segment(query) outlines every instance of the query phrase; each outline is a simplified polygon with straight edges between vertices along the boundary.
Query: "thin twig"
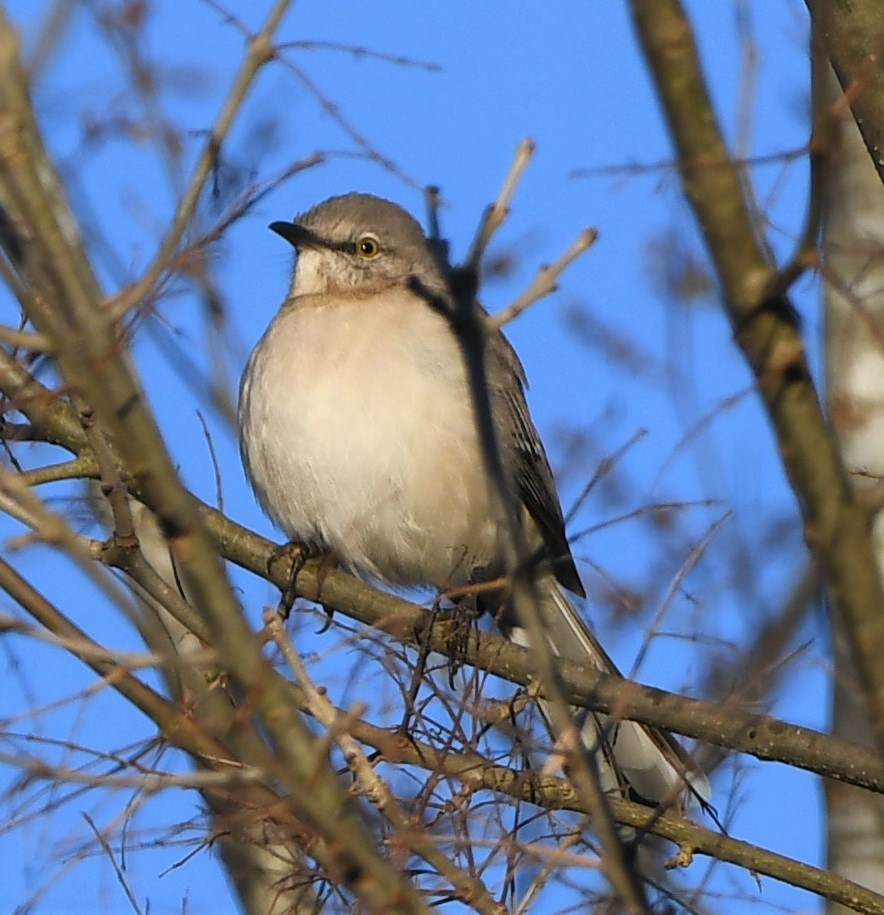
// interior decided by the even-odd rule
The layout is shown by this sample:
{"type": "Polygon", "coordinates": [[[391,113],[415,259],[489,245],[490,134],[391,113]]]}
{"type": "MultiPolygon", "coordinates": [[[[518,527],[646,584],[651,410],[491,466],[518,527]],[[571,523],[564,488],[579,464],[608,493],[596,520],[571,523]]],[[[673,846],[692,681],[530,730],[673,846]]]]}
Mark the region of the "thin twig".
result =
{"type": "Polygon", "coordinates": [[[100,844],[106,856],[110,863],[119,883],[123,889],[128,901],[136,915],[142,915],[142,911],[135,898],[107,840],[87,812],[83,811],[81,814],[91,829],[94,835],[100,844]]]}
{"type": "MultiPolygon", "coordinates": [[[[0,633],[14,633],[32,638],[65,650],[80,657],[103,661],[126,670],[153,669],[165,664],[167,660],[154,653],[118,651],[95,645],[91,640],[73,639],[50,633],[44,629],[30,625],[19,619],[0,612],[0,633]]],[[[208,648],[187,657],[194,663],[210,663],[216,660],[216,655],[208,648]]]]}
{"type": "Polygon", "coordinates": [[[380,61],[402,67],[421,69],[429,72],[440,73],[445,71],[440,64],[399,55],[383,53],[364,46],[329,41],[313,40],[295,40],[277,44],[278,50],[287,50],[291,49],[312,51],[317,50],[327,50],[339,52],[358,58],[380,61]]]}
{"type": "Polygon", "coordinates": [[[213,128],[209,133],[187,189],[179,202],[170,226],[151,263],[140,279],[126,290],[117,303],[117,310],[125,312],[148,294],[167,267],[189,225],[205,184],[216,164],[225,139],[242,105],[244,99],[261,68],[275,57],[273,37],[292,0],[277,0],[259,31],[250,38],[248,49],[213,128]]]}
{"type": "Polygon", "coordinates": [[[554,655],[547,634],[539,589],[513,494],[503,462],[499,434],[492,411],[487,372],[488,329],[476,299],[480,261],[491,237],[506,217],[511,197],[533,151],[533,142],[523,140],[495,204],[485,211],[466,262],[452,271],[450,318],[461,350],[491,502],[498,525],[503,566],[511,579],[508,598],[532,648],[532,668],[545,699],[557,753],[565,753],[570,763],[570,774],[580,796],[587,804],[604,851],[602,868],[625,909],[634,915],[647,915],[650,911],[640,879],[625,850],[602,785],[595,760],[585,749],[574,716],[564,696],[558,671],[558,658],[554,655]]]}
{"type": "MultiPolygon", "coordinates": [[[[607,165],[574,169],[568,175],[573,179],[599,176],[626,177],[660,173],[673,173],[686,164],[707,168],[731,167],[731,162],[713,162],[704,158],[693,163],[685,163],[675,159],[669,158],[653,162],[607,165]]],[[[796,148],[767,154],[735,158],[732,163],[743,168],[762,166],[781,165],[786,162],[794,161],[806,155],[808,151],[806,144],[796,148]]]]}
{"type": "Polygon", "coordinates": [[[830,65],[827,44],[833,10],[829,3],[810,0],[812,18],[810,53],[811,101],[812,114],[811,135],[808,145],[809,172],[808,183],[808,203],[803,226],[793,253],[772,279],[767,294],[771,298],[781,297],[806,270],[815,266],[819,259],[817,250],[822,220],[827,170],[835,155],[838,141],[838,105],[829,106],[825,86],[830,74],[830,65]]]}
{"type": "Polygon", "coordinates": [[[359,708],[343,716],[329,700],[324,692],[317,689],[286,633],[278,614],[270,611],[265,616],[265,623],[271,636],[294,674],[297,685],[304,693],[306,710],[326,727],[343,752],[347,764],[358,780],[365,795],[395,828],[397,841],[405,844],[421,857],[454,887],[459,899],[485,915],[505,915],[505,908],[494,901],[482,881],[458,867],[437,847],[435,837],[423,831],[421,824],[413,820],[401,809],[387,783],[377,774],[361,747],[350,731],[352,723],[363,713],[359,708]]]}
{"type": "Polygon", "coordinates": [[[578,257],[594,244],[598,236],[598,231],[592,227],[583,230],[563,255],[552,264],[541,267],[526,290],[508,306],[487,319],[490,327],[498,329],[514,319],[535,302],[557,290],[557,281],[562,272],[578,257]]]}
{"type": "Polygon", "coordinates": [[[469,252],[462,266],[467,270],[477,273],[482,258],[491,239],[508,215],[510,202],[515,189],[532,157],[535,149],[535,143],[529,138],[525,138],[518,144],[514,158],[503,184],[494,203],[488,206],[483,214],[469,252]]]}

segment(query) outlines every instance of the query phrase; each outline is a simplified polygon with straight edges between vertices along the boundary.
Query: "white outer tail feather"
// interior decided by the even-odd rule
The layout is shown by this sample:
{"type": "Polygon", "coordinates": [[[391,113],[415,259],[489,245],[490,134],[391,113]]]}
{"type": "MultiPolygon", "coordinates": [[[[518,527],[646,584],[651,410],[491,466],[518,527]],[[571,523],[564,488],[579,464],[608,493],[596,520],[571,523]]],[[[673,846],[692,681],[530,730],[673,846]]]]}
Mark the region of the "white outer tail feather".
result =
{"type": "MultiPolygon", "coordinates": [[[[704,803],[711,799],[711,787],[705,775],[699,771],[686,752],[668,733],[637,722],[612,720],[608,715],[575,708],[574,712],[581,724],[581,732],[584,746],[594,753],[603,791],[623,794],[624,780],[643,800],[654,803],[675,803],[683,809],[692,797],[704,803]]],[[[538,581],[542,613],[552,651],[556,655],[616,676],[622,676],[589,629],[556,580],[551,576],[545,576],[538,581]]],[[[504,636],[522,647],[531,648],[527,632],[506,616],[500,624],[504,636]]],[[[545,717],[544,704],[541,700],[538,704],[545,717]]]]}

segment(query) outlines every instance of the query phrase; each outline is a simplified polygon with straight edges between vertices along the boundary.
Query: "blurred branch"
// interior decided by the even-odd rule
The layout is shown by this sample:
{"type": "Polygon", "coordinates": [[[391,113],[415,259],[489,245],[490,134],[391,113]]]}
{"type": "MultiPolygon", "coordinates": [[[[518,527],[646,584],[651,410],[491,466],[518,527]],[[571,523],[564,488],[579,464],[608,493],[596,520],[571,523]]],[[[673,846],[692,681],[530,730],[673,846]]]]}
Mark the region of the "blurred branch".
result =
{"type": "MultiPolygon", "coordinates": [[[[625,178],[647,175],[655,175],[662,178],[672,173],[674,169],[684,167],[684,163],[671,158],[652,162],[635,162],[576,168],[570,172],[569,178],[580,179],[599,176],[625,178]]],[[[718,163],[724,167],[730,167],[731,162],[746,171],[750,168],[756,168],[764,166],[781,166],[791,161],[802,158],[809,152],[806,144],[794,149],[787,149],[779,152],[750,156],[738,156],[726,163],[718,163]]],[[[705,157],[698,163],[707,168],[716,168],[716,163],[706,161],[705,157]]]]}
{"type": "MultiPolygon", "coordinates": [[[[112,463],[156,514],[194,607],[207,620],[212,644],[241,694],[250,696],[260,726],[230,728],[224,735],[241,762],[259,766],[288,790],[287,805],[309,824],[309,830],[326,841],[322,864],[369,909],[409,912],[428,911],[412,884],[379,853],[348,794],[324,761],[324,749],[289,702],[284,681],[272,670],[230,590],[222,564],[191,497],[183,487],[137,380],[131,370],[114,324],[101,311],[102,296],[59,181],[34,120],[26,79],[18,55],[18,38],[0,10],[0,109],[4,114],[4,130],[0,132],[0,204],[15,232],[15,249],[6,251],[32,293],[28,298],[29,318],[53,345],[59,372],[86,416],[94,414],[99,434],[112,444],[112,463]]],[[[144,293],[162,270],[185,228],[215,156],[220,138],[214,135],[200,160],[195,180],[179,206],[175,223],[145,280],[144,293]]],[[[236,81],[221,120],[223,130],[231,123],[258,64],[272,56],[272,36],[287,3],[280,0],[250,45],[248,61],[236,81]]]]}
{"type": "Polygon", "coordinates": [[[34,81],[38,77],[61,43],[65,36],[76,11],[77,4],[76,0],[55,0],[44,16],[38,36],[27,64],[30,79],[34,81]]]}
{"type": "MultiPolygon", "coordinates": [[[[729,708],[723,713],[721,704],[687,697],[617,678],[560,658],[559,674],[568,703],[642,722],[752,755],[759,759],[782,762],[884,794],[884,761],[877,752],[805,727],[799,727],[771,717],[729,708]]],[[[356,579],[346,573],[330,570],[321,575],[318,561],[309,560],[298,575],[298,594],[388,633],[414,647],[425,646],[444,655],[453,653],[446,632],[430,627],[430,615],[424,609],[356,579]]],[[[276,545],[233,522],[205,505],[206,520],[226,558],[283,588],[290,580],[290,560],[281,559],[276,545]]],[[[494,635],[475,632],[457,648],[459,659],[511,682],[528,686],[534,675],[531,652],[494,635]]]]}
{"type": "Polygon", "coordinates": [[[115,311],[119,314],[138,304],[150,291],[170,263],[189,225],[205,184],[217,162],[224,141],[260,69],[277,55],[272,38],[293,0],[276,0],[264,24],[256,34],[249,36],[248,49],[215,124],[208,137],[196,165],[191,181],[179,203],[169,229],[150,265],[142,277],[135,284],[124,291],[115,303],[115,311]]]}
{"type": "Polygon", "coordinates": [[[489,325],[494,328],[499,328],[513,320],[532,304],[542,298],[556,291],[558,278],[565,269],[578,257],[594,244],[599,234],[594,228],[587,228],[582,231],[565,253],[552,264],[541,267],[526,290],[508,306],[488,318],[489,325]]]}
{"type": "MultiPolygon", "coordinates": [[[[85,642],[81,640],[71,640],[61,635],[54,635],[45,630],[26,623],[16,618],[0,613],[0,633],[15,633],[45,642],[51,645],[62,648],[83,659],[87,658],[130,671],[145,668],[159,667],[166,661],[155,653],[115,651],[92,642],[85,642]]],[[[211,659],[211,653],[207,649],[197,661],[207,661],[211,659]]]]}
{"type": "Polygon", "coordinates": [[[776,286],[767,291],[771,298],[785,294],[793,282],[808,269],[816,266],[819,261],[819,246],[824,199],[830,162],[838,144],[838,114],[828,102],[828,94],[823,90],[831,72],[826,41],[830,21],[834,18],[832,4],[827,0],[809,0],[813,18],[810,47],[811,105],[811,136],[808,144],[809,182],[805,222],[792,255],[778,272],[776,286]]]}
{"type": "MultiPolygon", "coordinates": [[[[248,807],[256,819],[267,817],[295,833],[301,831],[304,825],[286,818],[286,807],[265,785],[266,772],[244,768],[228,749],[209,734],[184,710],[159,696],[118,664],[106,658],[106,651],[65,618],[0,558],[0,586],[97,673],[156,722],[172,742],[188,751],[216,773],[227,773],[221,796],[238,795],[238,805],[248,807]]],[[[445,773],[463,781],[470,794],[486,789],[555,810],[591,813],[589,808],[576,794],[569,780],[499,766],[476,753],[438,748],[376,726],[329,706],[319,693],[310,699],[300,686],[290,686],[295,702],[315,713],[330,726],[342,721],[344,734],[381,752],[388,762],[412,765],[433,773],[445,773]]],[[[637,803],[610,797],[609,802],[618,822],[664,837],[681,847],[680,866],[686,866],[694,852],[726,861],[854,907],[858,912],[884,913],[884,898],[843,879],[754,845],[724,836],[669,813],[664,814],[637,803]]],[[[486,896],[470,897],[471,882],[463,885],[464,896],[478,912],[496,913],[503,911],[486,896]]],[[[220,787],[217,776],[173,781],[166,784],[192,784],[216,794],[220,787]]]]}
{"type": "MultiPolygon", "coordinates": [[[[329,734],[340,747],[349,768],[353,773],[364,795],[384,816],[396,830],[397,841],[406,845],[453,886],[456,898],[468,902],[476,911],[485,915],[506,915],[506,908],[493,900],[481,879],[454,865],[437,845],[436,839],[427,833],[402,809],[389,785],[378,775],[351,729],[362,709],[343,714],[331,703],[326,694],[313,683],[306,668],[293,646],[277,613],[272,609],[265,614],[265,620],[269,633],[292,671],[299,690],[304,694],[304,709],[325,726],[329,734]]],[[[426,767],[424,760],[416,764],[426,767]]]]}
{"type": "MultiPolygon", "coordinates": [[[[730,708],[723,717],[721,705],[662,691],[584,668],[576,663],[560,660],[560,673],[569,703],[653,725],[755,756],[760,759],[789,763],[824,776],[884,794],[884,763],[876,752],[778,719],[730,708]]],[[[444,632],[429,628],[430,616],[423,608],[366,584],[345,573],[332,570],[320,574],[318,561],[308,561],[298,575],[298,594],[309,600],[321,600],[324,604],[413,646],[429,645],[432,650],[448,656],[453,650],[444,632]]],[[[291,580],[291,563],[280,556],[277,545],[232,521],[207,504],[200,505],[207,526],[225,558],[284,589],[291,580]]],[[[485,633],[476,633],[456,651],[463,651],[462,660],[512,682],[527,685],[533,674],[528,651],[502,639],[485,633]]],[[[49,391],[33,379],[25,386],[19,373],[5,372],[0,352],[0,390],[8,394],[4,381],[15,391],[26,386],[32,395],[23,406],[30,421],[39,429],[45,419],[57,436],[59,428],[66,428],[71,438],[56,442],[75,452],[89,453],[78,426],[59,424],[58,411],[49,391]]],[[[190,616],[181,619],[205,639],[209,633],[190,616]]]]}
{"type": "Polygon", "coordinates": [[[653,76],[679,158],[683,189],[698,219],[717,270],[735,337],[756,377],[758,389],[775,429],[784,466],[803,513],[806,540],[825,575],[832,610],[845,621],[858,671],[868,701],[879,748],[884,747],[884,595],[870,542],[868,517],[852,494],[820,405],[797,328],[794,309],[785,296],[783,279],[768,261],[754,233],[754,222],[744,199],[738,171],[730,161],[705,84],[690,26],[678,0],[632,0],[633,21],[653,76]]]}
{"type": "MultiPolygon", "coordinates": [[[[60,445],[76,455],[81,452],[95,463],[89,450],[87,441],[74,407],[51,391],[34,378],[4,350],[0,347],[0,387],[8,402],[5,406],[26,414],[44,441],[48,443],[60,445]]],[[[99,472],[95,464],[95,473],[99,472]]]]}
{"type": "MultiPolygon", "coordinates": [[[[482,465],[498,532],[498,544],[508,582],[506,598],[528,640],[534,682],[544,696],[544,714],[551,724],[555,743],[555,755],[567,757],[569,774],[579,795],[588,806],[602,850],[600,866],[623,910],[633,915],[650,915],[650,909],[634,856],[628,852],[614,819],[595,759],[589,750],[564,695],[558,669],[559,658],[548,635],[549,622],[515,495],[504,462],[499,430],[493,418],[488,370],[495,342],[506,347],[505,340],[489,338],[486,314],[477,301],[481,260],[492,237],[508,216],[510,200],[535,148],[528,138],[521,143],[495,202],[485,210],[466,260],[449,271],[450,299],[439,304],[457,338],[478,438],[482,465]]],[[[433,295],[416,288],[417,293],[434,305],[433,295]]]]}

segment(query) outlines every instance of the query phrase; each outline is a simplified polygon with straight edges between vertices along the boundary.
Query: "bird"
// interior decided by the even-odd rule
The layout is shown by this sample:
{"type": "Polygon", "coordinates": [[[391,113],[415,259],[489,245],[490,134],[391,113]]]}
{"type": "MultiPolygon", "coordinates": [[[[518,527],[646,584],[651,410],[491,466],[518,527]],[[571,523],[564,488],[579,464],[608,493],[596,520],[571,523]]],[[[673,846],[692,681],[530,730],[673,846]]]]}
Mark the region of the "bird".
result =
{"type": "MultiPolygon", "coordinates": [[[[240,386],[238,419],[243,466],[261,507],[292,541],[331,556],[352,573],[395,587],[428,586],[442,590],[496,580],[507,573],[501,547],[501,525],[486,471],[463,352],[451,319],[453,296],[450,271],[417,220],[399,205],[371,194],[352,192],[324,200],[290,221],[274,221],[269,228],[295,247],[295,266],[287,295],[249,357],[240,386]]],[[[553,654],[619,677],[619,672],[568,595],[586,596],[566,535],[564,519],[550,464],[526,402],[526,374],[515,351],[501,330],[489,327],[485,340],[487,394],[504,476],[516,508],[521,537],[538,560],[533,573],[553,654]]],[[[575,708],[583,746],[594,752],[603,789],[650,804],[709,800],[709,781],[682,746],[667,731],[575,708]]],[[[528,648],[531,640],[506,599],[492,613],[504,638],[528,648]]]]}

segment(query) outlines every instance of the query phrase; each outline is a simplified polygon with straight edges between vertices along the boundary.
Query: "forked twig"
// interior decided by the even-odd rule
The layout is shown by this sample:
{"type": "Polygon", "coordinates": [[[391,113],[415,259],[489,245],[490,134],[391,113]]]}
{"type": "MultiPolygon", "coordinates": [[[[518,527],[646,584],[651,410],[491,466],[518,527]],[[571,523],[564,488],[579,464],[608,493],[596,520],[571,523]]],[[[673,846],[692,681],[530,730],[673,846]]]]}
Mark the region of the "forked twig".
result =
{"type": "Polygon", "coordinates": [[[498,329],[515,318],[536,301],[556,291],[558,277],[573,261],[594,244],[598,236],[596,228],[587,228],[582,231],[564,254],[552,264],[541,267],[526,290],[513,301],[510,305],[488,318],[488,323],[493,329],[498,329]]]}

